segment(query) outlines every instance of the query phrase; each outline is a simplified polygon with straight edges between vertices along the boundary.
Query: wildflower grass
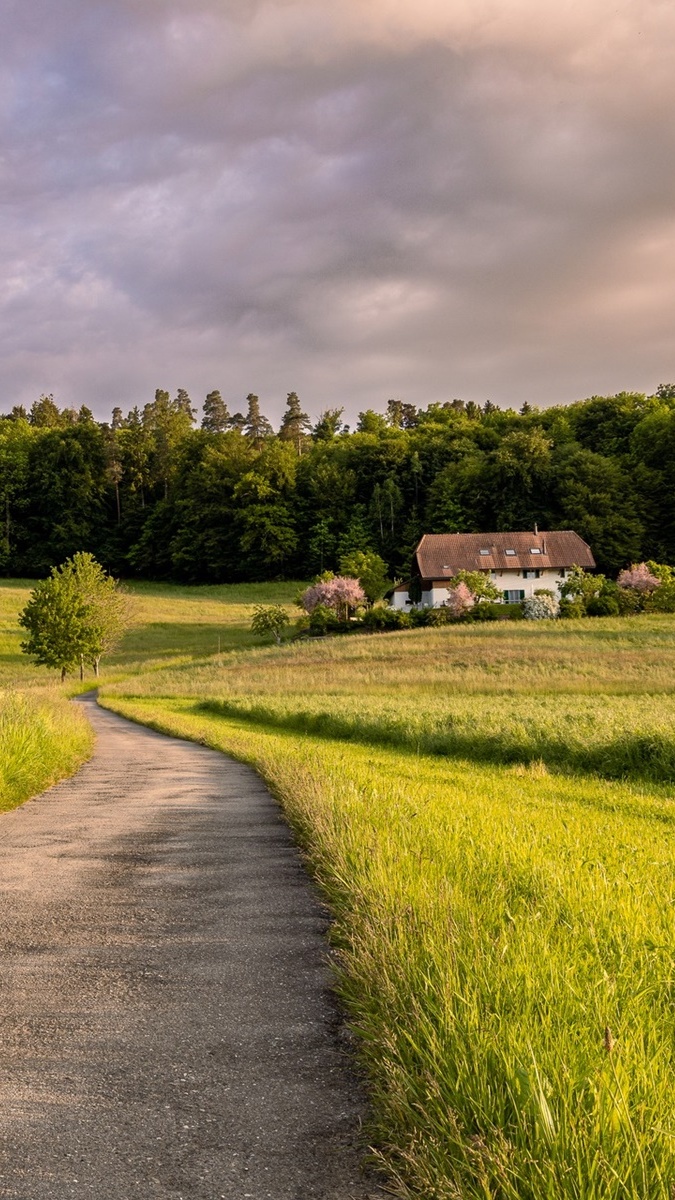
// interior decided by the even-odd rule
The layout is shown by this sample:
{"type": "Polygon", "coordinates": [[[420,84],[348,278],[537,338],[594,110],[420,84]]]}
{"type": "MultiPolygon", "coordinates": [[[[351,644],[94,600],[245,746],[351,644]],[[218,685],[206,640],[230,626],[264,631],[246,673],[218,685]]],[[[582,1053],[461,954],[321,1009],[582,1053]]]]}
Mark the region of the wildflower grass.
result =
{"type": "Polygon", "coordinates": [[[397,1195],[435,1200],[672,1200],[675,1177],[675,907],[674,801],[675,621],[670,617],[643,617],[440,629],[284,645],[149,672],[105,687],[101,702],[138,721],[209,744],[256,766],[277,795],[335,915],[332,933],[340,990],[356,1032],[372,1100],[370,1139],[397,1195]]]}

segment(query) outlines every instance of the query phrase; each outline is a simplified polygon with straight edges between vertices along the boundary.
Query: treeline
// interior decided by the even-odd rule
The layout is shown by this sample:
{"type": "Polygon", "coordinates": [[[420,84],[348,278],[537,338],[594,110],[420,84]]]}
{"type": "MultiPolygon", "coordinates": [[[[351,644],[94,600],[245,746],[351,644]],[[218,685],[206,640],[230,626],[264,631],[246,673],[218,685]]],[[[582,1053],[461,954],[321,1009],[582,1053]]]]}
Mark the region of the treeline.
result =
{"type": "Polygon", "coordinates": [[[572,528],[590,543],[601,571],[611,573],[645,558],[675,564],[675,385],[661,385],[653,396],[625,393],[539,410],[524,404],[520,412],[455,400],[422,408],[390,400],[385,414],[366,410],[351,433],[342,421],[342,409],[328,410],[312,425],[292,392],[278,432],[261,412],[258,397],[249,395],[245,412],[231,413],[218,391],[207,396],[200,428],[188,393],[157,390],[154,401],[125,415],[116,407],[109,423],[98,423],[87,408],[60,410],[51,397],[42,396],[29,411],[17,407],[0,420],[0,571],[6,575],[40,576],[77,551],[90,551],[115,575],[202,582],[304,577],[337,567],[341,557],[354,550],[377,550],[394,576],[407,574],[415,545],[422,533],[544,528],[572,528]]]}

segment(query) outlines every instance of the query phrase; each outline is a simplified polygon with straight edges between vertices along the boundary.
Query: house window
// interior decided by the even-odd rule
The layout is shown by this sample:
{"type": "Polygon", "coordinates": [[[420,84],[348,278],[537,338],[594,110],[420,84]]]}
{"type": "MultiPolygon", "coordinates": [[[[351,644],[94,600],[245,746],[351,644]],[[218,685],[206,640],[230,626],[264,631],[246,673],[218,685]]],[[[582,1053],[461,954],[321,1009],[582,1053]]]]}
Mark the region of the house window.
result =
{"type": "Polygon", "coordinates": [[[540,555],[541,553],[541,549],[539,548],[534,547],[530,548],[530,554],[535,555],[540,555]]]}
{"type": "Polygon", "coordinates": [[[490,556],[491,552],[489,549],[480,549],[478,553],[482,556],[490,556]]]}
{"type": "Polygon", "coordinates": [[[535,579],[539,578],[541,573],[539,569],[524,569],[523,574],[524,578],[529,579],[535,579]]]}
{"type": "Polygon", "coordinates": [[[560,578],[565,578],[567,573],[565,568],[560,568],[559,573],[560,578]]]}
{"type": "Polygon", "coordinates": [[[505,553],[506,556],[516,556],[516,552],[515,549],[505,549],[504,553],[505,553]]]}
{"type": "Polygon", "coordinates": [[[525,592],[521,589],[513,590],[505,590],[503,594],[504,596],[504,601],[508,603],[516,603],[525,598],[525,592]]]}

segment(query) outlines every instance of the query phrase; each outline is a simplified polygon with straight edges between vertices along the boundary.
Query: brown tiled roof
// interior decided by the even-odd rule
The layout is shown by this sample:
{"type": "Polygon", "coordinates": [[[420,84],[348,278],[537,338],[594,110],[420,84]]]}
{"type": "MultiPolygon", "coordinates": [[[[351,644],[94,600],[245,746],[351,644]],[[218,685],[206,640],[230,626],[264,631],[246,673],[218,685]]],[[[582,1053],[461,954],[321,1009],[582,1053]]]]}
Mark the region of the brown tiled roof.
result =
{"type": "Polygon", "coordinates": [[[418,568],[423,579],[440,579],[450,577],[460,570],[491,570],[541,568],[569,568],[576,565],[586,568],[594,568],[595,562],[589,546],[575,532],[567,530],[548,532],[525,532],[469,534],[428,534],[423,536],[416,550],[418,568]],[[505,550],[515,550],[515,555],[506,555],[505,550]],[[489,550],[489,555],[481,554],[480,550],[489,550]],[[532,549],[538,549],[541,553],[533,554],[532,549]]]}

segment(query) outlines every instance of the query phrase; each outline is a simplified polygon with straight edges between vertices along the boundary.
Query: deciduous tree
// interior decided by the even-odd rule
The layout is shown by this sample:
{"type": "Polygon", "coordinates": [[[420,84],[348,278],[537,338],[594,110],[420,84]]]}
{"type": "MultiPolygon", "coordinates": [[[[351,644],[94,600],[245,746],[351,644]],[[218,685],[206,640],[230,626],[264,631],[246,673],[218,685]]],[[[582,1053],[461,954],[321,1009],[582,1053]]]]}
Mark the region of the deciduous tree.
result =
{"type": "Polygon", "coordinates": [[[60,670],[62,683],[68,673],[79,665],[81,678],[85,661],[91,662],[97,676],[102,655],[112,649],[123,633],[128,621],[126,600],[115,582],[89,553],[78,553],[58,567],[54,567],[49,577],[37,584],[19,618],[19,623],[28,633],[28,639],[20,645],[22,650],[40,665],[60,670]]]}

